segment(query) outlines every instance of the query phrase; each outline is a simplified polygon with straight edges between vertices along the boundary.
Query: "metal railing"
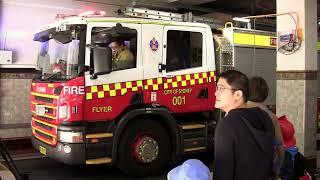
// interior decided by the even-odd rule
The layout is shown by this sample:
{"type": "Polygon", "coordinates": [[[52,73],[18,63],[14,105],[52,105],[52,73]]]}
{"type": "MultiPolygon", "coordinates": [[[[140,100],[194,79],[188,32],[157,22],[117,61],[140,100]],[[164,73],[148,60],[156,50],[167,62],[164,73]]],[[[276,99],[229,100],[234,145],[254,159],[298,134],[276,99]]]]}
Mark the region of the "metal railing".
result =
{"type": "Polygon", "coordinates": [[[27,174],[24,174],[20,173],[20,172],[16,166],[6,146],[3,142],[1,138],[0,139],[0,153],[3,159],[4,159],[7,166],[12,173],[16,179],[17,180],[28,180],[29,178],[27,174]]]}

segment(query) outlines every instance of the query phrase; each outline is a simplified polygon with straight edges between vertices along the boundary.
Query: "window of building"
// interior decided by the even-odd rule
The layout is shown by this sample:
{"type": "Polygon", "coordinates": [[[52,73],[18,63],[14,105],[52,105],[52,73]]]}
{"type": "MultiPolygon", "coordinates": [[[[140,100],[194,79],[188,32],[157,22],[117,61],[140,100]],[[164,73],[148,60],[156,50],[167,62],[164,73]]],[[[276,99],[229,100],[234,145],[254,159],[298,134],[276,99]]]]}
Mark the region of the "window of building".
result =
{"type": "Polygon", "coordinates": [[[169,30],[167,33],[167,52],[166,61],[167,69],[166,67],[167,72],[180,70],[202,66],[202,55],[203,37],[202,33],[198,32],[181,31],[175,30],[169,30]]]}

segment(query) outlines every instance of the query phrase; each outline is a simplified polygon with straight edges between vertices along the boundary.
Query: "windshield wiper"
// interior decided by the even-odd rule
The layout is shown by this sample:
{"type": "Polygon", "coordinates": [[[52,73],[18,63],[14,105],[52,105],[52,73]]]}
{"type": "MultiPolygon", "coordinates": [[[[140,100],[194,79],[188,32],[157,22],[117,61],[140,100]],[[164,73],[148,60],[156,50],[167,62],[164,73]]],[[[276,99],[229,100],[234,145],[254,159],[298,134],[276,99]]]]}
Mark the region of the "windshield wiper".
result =
{"type": "Polygon", "coordinates": [[[48,80],[46,81],[51,80],[58,77],[61,78],[59,80],[67,79],[67,77],[71,77],[73,75],[67,75],[60,73],[62,72],[58,72],[56,73],[51,75],[45,79],[43,80],[48,80]]]}
{"type": "Polygon", "coordinates": [[[42,78],[44,75],[43,74],[40,74],[36,75],[33,79],[33,80],[37,80],[42,78]]]}
{"type": "Polygon", "coordinates": [[[33,79],[34,80],[42,80],[42,76],[43,77],[47,74],[43,74],[41,70],[33,79]]]}
{"type": "Polygon", "coordinates": [[[49,80],[55,78],[60,75],[61,77],[61,72],[57,72],[57,73],[51,75],[44,80],[49,80]]]}

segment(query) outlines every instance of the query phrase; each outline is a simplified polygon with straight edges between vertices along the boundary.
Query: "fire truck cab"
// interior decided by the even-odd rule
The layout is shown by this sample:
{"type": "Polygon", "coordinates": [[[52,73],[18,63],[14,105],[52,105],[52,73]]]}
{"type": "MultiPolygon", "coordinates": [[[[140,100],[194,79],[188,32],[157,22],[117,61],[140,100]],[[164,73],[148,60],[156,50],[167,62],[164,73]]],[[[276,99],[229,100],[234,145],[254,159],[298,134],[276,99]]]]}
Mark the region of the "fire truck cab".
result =
{"type": "Polygon", "coordinates": [[[178,156],[208,151],[212,145],[214,125],[212,113],[214,109],[215,95],[215,63],[213,39],[210,27],[205,24],[190,22],[182,22],[171,20],[158,20],[142,18],[87,17],[70,17],[58,21],[44,28],[34,36],[34,40],[39,42],[38,64],[41,74],[33,79],[31,89],[31,99],[33,146],[42,153],[58,161],[70,164],[113,164],[119,167],[123,172],[133,175],[145,175],[157,173],[162,170],[178,156]]]}

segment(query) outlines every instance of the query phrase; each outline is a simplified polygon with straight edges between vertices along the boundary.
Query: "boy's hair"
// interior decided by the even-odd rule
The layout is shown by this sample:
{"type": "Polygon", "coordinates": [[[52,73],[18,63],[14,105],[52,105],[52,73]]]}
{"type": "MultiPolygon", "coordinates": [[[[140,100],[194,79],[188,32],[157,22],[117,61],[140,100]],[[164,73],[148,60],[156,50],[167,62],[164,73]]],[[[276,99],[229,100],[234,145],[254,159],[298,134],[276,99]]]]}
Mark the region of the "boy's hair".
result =
{"type": "Polygon", "coordinates": [[[261,77],[252,77],[249,82],[250,90],[250,95],[249,100],[255,102],[261,102],[265,101],[268,96],[268,93],[269,89],[267,84],[265,80],[261,77]]]}
{"type": "Polygon", "coordinates": [[[234,70],[228,70],[226,71],[221,73],[219,77],[225,79],[229,85],[230,85],[232,89],[241,90],[243,93],[244,102],[247,102],[249,97],[249,81],[247,76],[241,72],[234,70]]]}

